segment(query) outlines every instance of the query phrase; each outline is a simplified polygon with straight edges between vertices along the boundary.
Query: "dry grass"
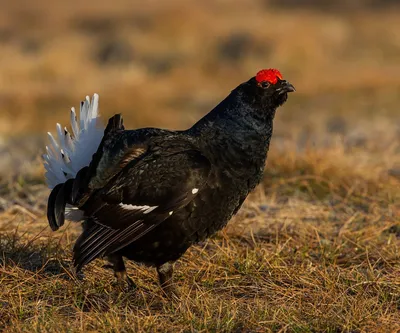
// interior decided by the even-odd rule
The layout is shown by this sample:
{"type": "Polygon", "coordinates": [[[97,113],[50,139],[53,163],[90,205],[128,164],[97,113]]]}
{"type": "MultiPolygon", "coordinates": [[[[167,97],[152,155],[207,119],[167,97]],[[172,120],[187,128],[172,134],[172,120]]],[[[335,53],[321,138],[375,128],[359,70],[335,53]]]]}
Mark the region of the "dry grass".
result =
{"type": "Polygon", "coordinates": [[[0,59],[0,270],[0,329],[9,332],[395,332],[400,330],[400,156],[399,104],[400,70],[398,62],[400,21],[398,9],[347,11],[340,7],[325,12],[324,6],[290,9],[290,1],[243,1],[230,4],[226,1],[175,1],[147,3],[118,0],[111,2],[51,2],[40,0],[31,4],[8,2],[0,13],[0,40],[2,51],[0,59]],[[113,286],[113,275],[99,259],[87,267],[83,278],[74,275],[71,263],[71,249],[80,227],[72,224],[53,234],[46,225],[45,208],[48,191],[43,183],[43,171],[39,158],[44,136],[38,134],[52,129],[56,121],[67,123],[69,105],[76,105],[83,94],[97,91],[102,95],[101,106],[104,117],[122,111],[128,125],[185,127],[206,112],[235,86],[260,68],[271,65],[279,68],[298,90],[276,117],[275,131],[264,180],[226,229],[208,241],[190,249],[176,267],[176,281],[183,294],[181,301],[173,303],[163,298],[153,269],[129,263],[128,270],[138,286],[138,291],[123,293],[113,286]]]}
{"type": "Polygon", "coordinates": [[[0,216],[1,235],[0,300],[2,306],[0,324],[6,331],[86,331],[251,332],[309,332],[313,331],[394,332],[400,329],[399,317],[400,297],[400,230],[399,181],[374,167],[374,172],[367,168],[358,170],[351,167],[354,162],[354,156],[344,154],[338,155],[337,148],[291,155],[275,153],[271,158],[264,182],[252,195],[238,215],[231,222],[228,228],[209,241],[192,248],[178,264],[176,278],[183,295],[181,302],[172,303],[162,298],[153,269],[129,263],[129,270],[138,286],[137,292],[121,293],[113,286],[113,274],[102,267],[102,262],[98,260],[87,268],[83,281],[74,276],[71,261],[71,248],[79,229],[72,224],[55,234],[50,232],[43,214],[46,191],[43,185],[11,185],[8,207],[0,216]]]}

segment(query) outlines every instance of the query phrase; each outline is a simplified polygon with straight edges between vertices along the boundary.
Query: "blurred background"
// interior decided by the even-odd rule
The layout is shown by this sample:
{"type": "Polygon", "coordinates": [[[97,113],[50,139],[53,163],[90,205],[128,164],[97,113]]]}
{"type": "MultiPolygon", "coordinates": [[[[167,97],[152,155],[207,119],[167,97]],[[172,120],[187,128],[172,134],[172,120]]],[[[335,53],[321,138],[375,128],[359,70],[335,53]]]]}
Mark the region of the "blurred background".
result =
{"type": "Polygon", "coordinates": [[[273,332],[399,332],[400,270],[400,0],[115,0],[109,1],[79,0],[0,0],[0,281],[5,288],[0,288],[0,331],[19,332],[136,331],[164,331],[229,332],[265,332],[268,324],[273,332]],[[44,183],[44,170],[41,159],[47,139],[46,131],[55,132],[57,122],[68,126],[70,108],[89,95],[99,92],[101,113],[105,121],[115,113],[122,113],[127,128],[150,127],[185,129],[207,113],[238,85],[256,74],[259,69],[277,67],[298,90],[277,113],[264,179],[226,229],[204,245],[191,248],[177,267],[180,286],[188,297],[179,307],[160,301],[154,271],[128,263],[141,292],[131,297],[119,296],[111,285],[112,274],[96,263],[89,268],[83,284],[71,279],[71,246],[80,232],[79,224],[72,224],[56,233],[51,233],[45,214],[49,191],[44,183]]]}
{"type": "MultiPolygon", "coordinates": [[[[115,113],[122,113],[128,128],[151,126],[181,129],[188,127],[205,114],[239,84],[254,75],[259,69],[273,67],[280,69],[286,79],[293,83],[297,90],[277,115],[271,152],[290,149],[300,151],[310,147],[317,149],[340,145],[342,151],[359,155],[358,163],[385,163],[387,156],[382,153],[388,149],[389,155],[398,154],[400,134],[400,6],[398,0],[257,0],[231,1],[223,0],[115,1],[9,1],[1,0],[0,27],[0,174],[27,173],[43,151],[46,131],[55,131],[55,123],[68,124],[69,110],[87,95],[99,92],[101,112],[105,119],[115,113]]],[[[396,168],[392,158],[386,168],[396,175],[396,168]]]]}

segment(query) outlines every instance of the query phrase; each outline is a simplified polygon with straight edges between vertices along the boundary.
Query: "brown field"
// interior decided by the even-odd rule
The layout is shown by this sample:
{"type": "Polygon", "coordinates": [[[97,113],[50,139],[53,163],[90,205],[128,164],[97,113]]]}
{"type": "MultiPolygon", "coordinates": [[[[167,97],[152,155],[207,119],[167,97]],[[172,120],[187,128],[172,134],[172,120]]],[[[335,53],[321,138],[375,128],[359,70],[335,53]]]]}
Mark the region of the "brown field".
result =
{"type": "Polygon", "coordinates": [[[29,2],[0,0],[0,246],[0,331],[17,332],[400,332],[400,9],[396,1],[380,0],[337,1],[251,0],[231,2],[226,0],[184,1],[52,1],[40,0],[29,2]],[[125,293],[115,288],[112,272],[102,267],[105,261],[97,260],[85,269],[83,280],[74,275],[71,260],[71,250],[80,226],[71,224],[52,234],[45,216],[47,194],[40,157],[43,152],[46,131],[54,131],[56,122],[67,124],[70,106],[77,106],[86,94],[99,93],[103,118],[122,111],[127,127],[151,126],[184,129],[207,112],[241,82],[265,67],[277,67],[298,90],[277,114],[264,180],[227,228],[208,241],[190,249],[177,265],[176,280],[183,295],[179,303],[163,298],[153,269],[130,263],[128,269],[139,290],[125,293]]]}

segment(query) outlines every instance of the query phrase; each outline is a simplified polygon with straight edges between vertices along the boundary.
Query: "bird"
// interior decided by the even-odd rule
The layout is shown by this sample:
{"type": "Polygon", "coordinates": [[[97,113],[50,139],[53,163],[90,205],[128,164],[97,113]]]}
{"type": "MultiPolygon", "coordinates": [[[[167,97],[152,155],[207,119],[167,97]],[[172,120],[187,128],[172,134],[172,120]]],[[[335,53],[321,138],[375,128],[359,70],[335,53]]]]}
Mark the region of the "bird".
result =
{"type": "Polygon", "coordinates": [[[71,132],[57,124],[58,139],[48,132],[50,142],[43,156],[47,183],[51,191],[48,199],[47,216],[50,227],[54,231],[63,226],[65,219],[81,222],[83,229],[73,248],[73,263],[77,272],[97,258],[106,257],[113,268],[117,283],[135,288],[135,284],[126,271],[125,259],[157,268],[161,290],[168,296],[180,294],[173,282],[174,263],[193,245],[205,240],[223,228],[238,211],[248,195],[261,182],[273,131],[273,122],[277,108],[287,101],[289,93],[295,91],[295,87],[284,78],[278,69],[264,69],[231,91],[228,96],[207,114],[188,129],[176,131],[156,128],[124,129],[122,114],[116,114],[108,120],[107,127],[102,125],[99,110],[99,96],[95,94],[81,102],[79,122],[75,108],[71,109],[71,132]]]}

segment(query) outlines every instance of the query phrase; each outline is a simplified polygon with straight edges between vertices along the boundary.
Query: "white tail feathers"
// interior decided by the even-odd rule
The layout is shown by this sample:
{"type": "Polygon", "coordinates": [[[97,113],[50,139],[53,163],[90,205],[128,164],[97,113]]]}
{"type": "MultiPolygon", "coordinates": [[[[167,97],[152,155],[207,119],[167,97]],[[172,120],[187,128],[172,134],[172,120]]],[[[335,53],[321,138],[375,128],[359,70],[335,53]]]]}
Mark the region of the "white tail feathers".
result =
{"type": "Polygon", "coordinates": [[[47,153],[43,155],[44,165],[46,172],[45,176],[47,184],[50,189],[54,188],[58,183],[64,183],[67,179],[74,178],[78,171],[84,167],[89,165],[93,155],[96,151],[102,139],[104,132],[104,126],[101,122],[98,109],[99,99],[99,95],[94,94],[91,101],[88,95],[80,106],[80,117],[78,122],[74,108],[71,109],[71,121],[72,135],[68,132],[67,128],[62,129],[60,124],[56,125],[58,141],[57,141],[49,131],[48,135],[50,143],[46,148],[47,153]]]}

